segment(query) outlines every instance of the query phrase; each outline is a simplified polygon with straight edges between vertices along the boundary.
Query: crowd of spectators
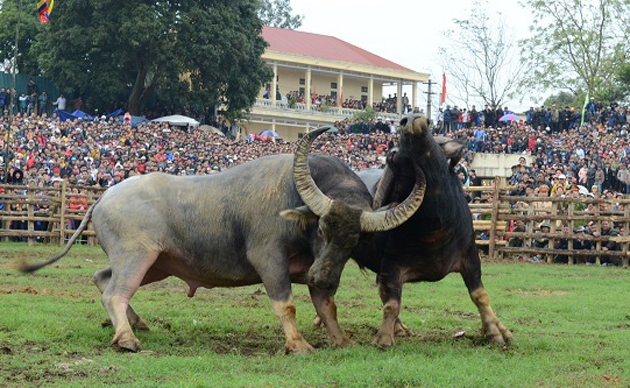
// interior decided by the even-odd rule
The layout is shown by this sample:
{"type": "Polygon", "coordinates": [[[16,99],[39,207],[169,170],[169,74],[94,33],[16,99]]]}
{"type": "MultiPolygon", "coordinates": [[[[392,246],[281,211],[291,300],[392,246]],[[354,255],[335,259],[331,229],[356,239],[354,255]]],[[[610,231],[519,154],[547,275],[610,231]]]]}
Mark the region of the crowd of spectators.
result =
{"type": "MultiPolygon", "coordinates": [[[[12,116],[6,115],[0,119],[0,129],[3,133],[0,150],[1,164],[9,160],[10,180],[15,181],[21,178],[23,183],[38,183],[51,184],[57,178],[68,178],[73,183],[110,185],[118,175],[122,181],[129,176],[155,171],[184,175],[213,173],[264,155],[294,151],[294,144],[282,141],[263,141],[247,134],[238,122],[230,122],[220,117],[207,119],[207,123],[223,132],[218,134],[198,128],[181,127],[146,121],[133,128],[128,121],[102,117],[92,121],[59,121],[56,116],[19,114],[12,116]],[[10,118],[13,118],[11,136],[7,148],[6,133],[10,118]]],[[[630,194],[630,138],[626,123],[630,113],[625,107],[602,107],[603,111],[620,112],[613,127],[608,119],[603,123],[601,118],[610,116],[596,110],[591,121],[582,126],[535,127],[527,120],[505,123],[482,123],[442,131],[439,125],[433,131],[465,143],[467,150],[463,163],[470,163],[477,152],[522,154],[521,163],[512,167],[512,175],[508,179],[512,185],[522,184],[534,188],[557,182],[559,175],[566,176],[566,183],[581,185],[595,196],[607,192],[630,194]]],[[[348,118],[334,123],[338,133],[323,136],[315,142],[321,151],[338,157],[355,169],[381,167],[386,153],[397,141],[396,124],[378,117],[368,120],[348,118]]]]}
{"type": "MultiPolygon", "coordinates": [[[[0,141],[0,179],[4,180],[5,164],[8,160],[8,183],[52,186],[66,178],[69,183],[103,187],[108,187],[118,183],[131,176],[157,171],[180,175],[201,175],[218,173],[229,167],[249,161],[265,155],[294,152],[295,143],[247,134],[235,121],[231,123],[221,118],[209,118],[208,123],[219,129],[218,133],[198,127],[194,128],[180,127],[162,123],[144,122],[132,127],[129,121],[103,117],[93,121],[60,121],[55,117],[18,114],[14,116],[6,115],[0,119],[0,130],[2,134],[0,141]],[[8,147],[6,143],[10,117],[13,117],[8,147]],[[236,133],[230,134],[235,127],[236,133]]],[[[341,134],[326,134],[317,140],[319,151],[338,157],[354,169],[383,167],[386,153],[393,143],[393,134],[380,131],[369,133],[352,133],[348,130],[350,126],[347,120],[338,123],[341,134]]]]}
{"type": "MultiPolygon", "coordinates": [[[[294,152],[296,143],[249,134],[237,121],[232,122],[220,117],[207,118],[207,123],[219,129],[218,133],[199,128],[181,127],[146,121],[133,128],[128,120],[100,117],[93,121],[61,121],[54,115],[39,114],[27,111],[13,115],[5,114],[0,120],[0,179],[4,180],[5,167],[8,172],[8,183],[34,185],[42,187],[54,186],[66,178],[68,183],[107,188],[133,176],[158,171],[179,175],[199,175],[214,174],[265,155],[294,152]],[[11,130],[8,138],[9,119],[11,130]]],[[[474,106],[467,112],[476,122],[461,122],[449,127],[438,121],[433,133],[459,140],[468,150],[457,169],[464,185],[478,185],[479,180],[469,165],[477,152],[518,154],[522,156],[506,180],[517,188],[513,195],[620,197],[630,194],[630,134],[627,129],[630,112],[626,107],[594,105],[583,126],[570,108],[559,119],[559,124],[546,122],[541,112],[555,111],[557,107],[535,109],[522,120],[503,122],[496,120],[500,112],[488,108],[493,114],[476,111],[474,106]]],[[[349,118],[333,123],[338,133],[328,133],[318,138],[314,145],[317,151],[337,157],[355,170],[384,167],[387,151],[395,146],[398,134],[395,123],[378,117],[368,120],[353,120],[349,118]]],[[[613,234],[619,231],[614,225],[610,225],[613,234]]],[[[505,107],[501,111],[505,114],[510,111],[505,107]]]]}

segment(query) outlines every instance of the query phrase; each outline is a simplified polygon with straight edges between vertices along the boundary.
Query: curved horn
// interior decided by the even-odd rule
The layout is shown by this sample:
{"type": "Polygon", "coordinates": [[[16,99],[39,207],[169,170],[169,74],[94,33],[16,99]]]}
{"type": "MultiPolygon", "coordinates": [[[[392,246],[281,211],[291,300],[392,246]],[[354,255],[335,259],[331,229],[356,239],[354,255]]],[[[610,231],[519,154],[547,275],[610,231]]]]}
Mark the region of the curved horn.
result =
{"type": "Polygon", "coordinates": [[[297,190],[304,203],[310,208],[312,212],[318,216],[328,213],[333,201],[320,191],[312,178],[308,162],[308,156],[313,140],[322,133],[331,128],[329,126],[316,129],[306,134],[300,141],[294,157],[293,173],[297,190]]]}
{"type": "Polygon", "coordinates": [[[426,179],[424,173],[420,167],[416,167],[416,182],[412,191],[408,197],[401,203],[393,208],[385,211],[375,212],[368,212],[364,211],[361,215],[361,230],[364,232],[378,232],[390,230],[399,226],[412,216],[422,204],[426,187],[426,179]]]}

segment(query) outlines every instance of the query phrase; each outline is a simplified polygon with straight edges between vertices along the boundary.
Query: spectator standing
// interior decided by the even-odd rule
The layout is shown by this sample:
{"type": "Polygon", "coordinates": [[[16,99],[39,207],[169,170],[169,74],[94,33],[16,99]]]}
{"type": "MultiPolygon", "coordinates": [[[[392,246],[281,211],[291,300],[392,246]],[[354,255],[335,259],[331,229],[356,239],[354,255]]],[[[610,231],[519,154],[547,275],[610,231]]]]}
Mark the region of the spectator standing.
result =
{"type": "Polygon", "coordinates": [[[48,100],[48,96],[46,92],[47,91],[42,91],[38,98],[38,113],[41,117],[44,113],[48,113],[47,106],[48,100]]]}
{"type": "Polygon", "coordinates": [[[33,92],[28,96],[27,101],[27,115],[29,116],[36,112],[35,107],[36,103],[38,100],[36,92],[33,92]]]}
{"type": "Polygon", "coordinates": [[[603,190],[603,186],[605,179],[605,175],[604,171],[601,167],[597,167],[595,174],[594,181],[594,186],[597,186],[597,190],[600,194],[603,190]]]}
{"type": "Polygon", "coordinates": [[[560,116],[560,112],[556,105],[557,104],[552,104],[551,115],[551,132],[555,134],[560,132],[560,128],[561,120],[560,116]]]}
{"type": "Polygon", "coordinates": [[[495,116],[494,109],[492,109],[486,104],[484,109],[483,112],[483,119],[485,128],[487,128],[495,126],[495,116]]]}
{"type": "Polygon", "coordinates": [[[52,103],[56,108],[57,109],[65,111],[66,109],[66,99],[63,94],[60,94],[60,95],[55,102],[52,103]]]}
{"type": "Polygon", "coordinates": [[[19,112],[21,113],[25,113],[28,105],[28,96],[24,93],[22,93],[19,98],[19,112]]]}
{"type": "Polygon", "coordinates": [[[449,104],[447,106],[443,113],[444,129],[445,130],[441,133],[443,134],[447,134],[451,132],[452,131],[451,122],[452,124],[451,116],[453,113],[449,104]]]}
{"type": "Polygon", "coordinates": [[[232,140],[237,140],[240,134],[241,129],[239,125],[239,121],[238,119],[234,119],[232,124],[229,129],[228,134],[229,138],[232,140]]]}

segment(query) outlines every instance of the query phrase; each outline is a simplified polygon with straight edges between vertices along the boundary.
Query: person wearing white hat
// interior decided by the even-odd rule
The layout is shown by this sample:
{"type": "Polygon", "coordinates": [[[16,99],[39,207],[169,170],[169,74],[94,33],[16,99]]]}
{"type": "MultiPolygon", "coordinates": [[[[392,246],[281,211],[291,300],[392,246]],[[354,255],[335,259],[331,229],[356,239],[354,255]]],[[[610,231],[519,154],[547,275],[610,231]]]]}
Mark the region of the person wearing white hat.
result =
{"type": "Polygon", "coordinates": [[[563,188],[563,192],[566,192],[568,188],[568,184],[566,175],[564,174],[559,174],[555,180],[554,178],[554,183],[552,188],[551,191],[551,195],[554,196],[557,190],[559,186],[563,188]]]}

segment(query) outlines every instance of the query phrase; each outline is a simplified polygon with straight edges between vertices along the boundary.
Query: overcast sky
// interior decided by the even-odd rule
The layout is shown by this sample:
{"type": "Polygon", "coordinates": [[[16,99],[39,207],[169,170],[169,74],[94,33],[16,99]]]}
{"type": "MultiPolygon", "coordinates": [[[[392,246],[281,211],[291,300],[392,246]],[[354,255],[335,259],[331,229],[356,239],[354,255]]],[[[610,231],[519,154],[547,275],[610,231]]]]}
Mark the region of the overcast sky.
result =
{"type": "MultiPolygon", "coordinates": [[[[371,52],[415,71],[430,73],[432,81],[441,82],[443,70],[438,63],[438,48],[445,45],[445,41],[442,37],[442,31],[453,28],[453,19],[467,19],[471,0],[441,0],[433,2],[413,0],[348,0],[344,1],[336,0],[291,0],[292,12],[304,16],[302,26],[297,30],[333,36],[371,52]]],[[[530,22],[529,13],[518,5],[518,0],[487,0],[493,9],[505,15],[507,24],[514,27],[517,38],[526,36],[530,22]]],[[[532,105],[530,101],[525,101],[521,104],[516,101],[511,101],[511,108],[523,110],[532,105]]],[[[426,94],[419,93],[418,105],[422,107],[426,106],[426,94]]],[[[426,86],[421,91],[426,93],[426,86]]],[[[477,107],[482,104],[479,100],[477,107]]],[[[435,99],[440,98],[434,94],[435,99]]]]}

